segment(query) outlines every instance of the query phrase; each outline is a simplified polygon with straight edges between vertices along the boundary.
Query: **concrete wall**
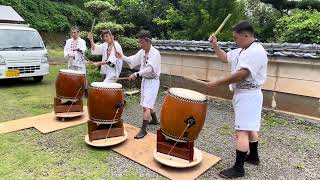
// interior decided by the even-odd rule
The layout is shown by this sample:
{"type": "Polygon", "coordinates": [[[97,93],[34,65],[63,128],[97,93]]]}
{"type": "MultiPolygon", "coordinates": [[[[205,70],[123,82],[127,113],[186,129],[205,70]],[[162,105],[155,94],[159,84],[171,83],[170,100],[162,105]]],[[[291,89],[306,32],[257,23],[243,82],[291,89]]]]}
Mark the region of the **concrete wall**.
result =
{"type": "MultiPolygon", "coordinates": [[[[264,97],[264,103],[265,107],[307,115],[316,117],[320,117],[320,60],[313,60],[293,58],[277,58],[271,57],[269,59],[268,70],[268,79],[263,87],[264,97]]],[[[206,80],[213,80],[224,77],[230,73],[230,68],[228,64],[220,62],[213,54],[209,53],[196,52],[192,53],[186,52],[162,51],[162,74],[161,81],[162,85],[173,87],[181,87],[196,90],[206,94],[206,88],[195,82],[188,80],[187,78],[206,80]]],[[[228,87],[220,87],[207,93],[213,96],[229,99],[232,97],[232,93],[228,89],[228,87]]]]}

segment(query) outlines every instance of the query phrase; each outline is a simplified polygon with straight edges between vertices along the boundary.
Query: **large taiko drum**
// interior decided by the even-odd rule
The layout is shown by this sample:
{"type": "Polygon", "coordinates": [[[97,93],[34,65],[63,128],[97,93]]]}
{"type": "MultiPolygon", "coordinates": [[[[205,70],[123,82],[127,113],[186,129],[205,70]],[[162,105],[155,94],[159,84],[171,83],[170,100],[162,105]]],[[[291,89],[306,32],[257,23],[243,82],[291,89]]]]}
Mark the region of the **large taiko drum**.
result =
{"type": "Polygon", "coordinates": [[[178,88],[170,88],[168,94],[165,98],[162,108],[161,113],[160,129],[163,135],[172,140],[183,142],[196,140],[204,124],[207,112],[208,102],[206,96],[198,92],[186,89],[178,88]]]}
{"type": "Polygon", "coordinates": [[[56,96],[60,99],[80,99],[82,98],[85,89],[86,79],[84,72],[78,71],[67,69],[60,69],[56,82],[56,96]]]}
{"type": "Polygon", "coordinates": [[[98,82],[94,82],[89,89],[88,94],[88,111],[90,120],[95,122],[109,124],[117,123],[120,119],[121,121],[121,116],[123,112],[124,102],[124,95],[122,85],[118,83],[110,83],[98,82]]]}

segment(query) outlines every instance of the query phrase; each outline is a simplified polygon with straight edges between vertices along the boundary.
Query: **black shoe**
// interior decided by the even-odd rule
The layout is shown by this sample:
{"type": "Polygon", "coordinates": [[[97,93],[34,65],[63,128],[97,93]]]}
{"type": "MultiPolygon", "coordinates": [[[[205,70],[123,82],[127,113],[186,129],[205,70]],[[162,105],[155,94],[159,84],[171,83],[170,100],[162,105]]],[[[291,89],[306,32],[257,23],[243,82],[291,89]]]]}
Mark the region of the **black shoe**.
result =
{"type": "Polygon", "coordinates": [[[143,131],[141,128],[140,131],[133,137],[136,139],[140,139],[144,137],[146,134],[147,136],[147,131],[143,131]]]}
{"type": "Polygon", "coordinates": [[[250,156],[250,154],[246,157],[245,162],[246,162],[253,165],[257,165],[257,167],[260,163],[259,157],[254,157],[250,156]]]}
{"type": "Polygon", "coordinates": [[[151,118],[152,116],[151,122],[150,120],[148,124],[152,124],[155,125],[159,124],[159,122],[157,118],[155,111],[154,113],[151,113],[151,118]]]}
{"type": "Polygon", "coordinates": [[[159,122],[155,119],[151,119],[153,120],[150,120],[148,124],[155,125],[159,124],[159,122]]]}
{"type": "Polygon", "coordinates": [[[244,171],[239,170],[234,167],[228,169],[226,169],[220,172],[219,175],[220,176],[223,178],[233,178],[244,177],[245,175],[245,171],[243,170],[244,171]]]}
{"type": "Polygon", "coordinates": [[[140,139],[144,137],[147,133],[147,126],[149,121],[147,120],[143,120],[143,123],[141,128],[140,129],[140,130],[134,138],[136,139],[140,139]]]}
{"type": "Polygon", "coordinates": [[[84,94],[87,99],[88,97],[88,91],[89,90],[85,89],[84,94]]]}

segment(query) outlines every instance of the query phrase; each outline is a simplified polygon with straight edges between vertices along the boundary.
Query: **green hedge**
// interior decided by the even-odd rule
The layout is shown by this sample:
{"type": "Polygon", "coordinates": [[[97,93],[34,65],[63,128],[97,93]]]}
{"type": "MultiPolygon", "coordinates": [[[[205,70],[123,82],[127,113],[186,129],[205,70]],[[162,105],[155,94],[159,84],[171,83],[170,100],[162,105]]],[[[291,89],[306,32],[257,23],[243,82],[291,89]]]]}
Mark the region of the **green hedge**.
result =
{"type": "Polygon", "coordinates": [[[278,20],[277,24],[274,30],[277,38],[277,41],[286,42],[290,42],[313,43],[320,43],[320,12],[316,11],[300,11],[300,10],[294,12],[287,16],[285,16],[278,20]]]}
{"type": "Polygon", "coordinates": [[[92,17],[89,13],[79,6],[61,2],[57,2],[48,0],[0,0],[0,5],[6,5],[11,6],[25,19],[26,23],[30,24],[34,28],[40,31],[49,32],[65,32],[69,31],[70,27],[75,25],[79,26],[83,28],[90,28],[91,21],[92,17]]]}

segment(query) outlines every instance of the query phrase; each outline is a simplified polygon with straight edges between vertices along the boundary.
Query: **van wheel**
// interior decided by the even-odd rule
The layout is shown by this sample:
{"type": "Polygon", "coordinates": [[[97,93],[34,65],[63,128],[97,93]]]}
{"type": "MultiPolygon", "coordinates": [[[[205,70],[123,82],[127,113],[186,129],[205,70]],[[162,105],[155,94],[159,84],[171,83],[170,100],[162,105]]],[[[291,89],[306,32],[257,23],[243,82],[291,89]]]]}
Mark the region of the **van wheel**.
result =
{"type": "Polygon", "coordinates": [[[33,79],[35,82],[41,82],[43,80],[43,76],[34,76],[33,79]]]}

